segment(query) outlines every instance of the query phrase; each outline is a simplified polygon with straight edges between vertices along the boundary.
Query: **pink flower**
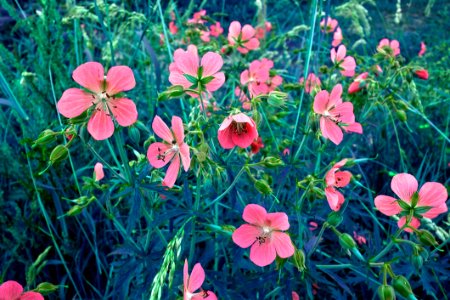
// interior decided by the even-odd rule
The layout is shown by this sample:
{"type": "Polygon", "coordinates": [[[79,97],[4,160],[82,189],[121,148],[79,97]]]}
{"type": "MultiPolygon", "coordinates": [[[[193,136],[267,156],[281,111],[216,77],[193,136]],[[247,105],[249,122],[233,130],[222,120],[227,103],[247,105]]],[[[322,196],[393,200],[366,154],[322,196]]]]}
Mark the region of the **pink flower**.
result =
{"type": "Polygon", "coordinates": [[[379,42],[377,49],[377,51],[382,53],[386,53],[386,49],[389,49],[387,54],[391,54],[391,53],[395,56],[399,55],[400,53],[400,46],[398,41],[396,40],[389,41],[386,37],[379,42]]]}
{"type": "MultiPolygon", "coordinates": [[[[252,97],[263,94],[269,93],[274,87],[270,88],[268,83],[272,84],[272,80],[270,77],[270,70],[273,66],[273,61],[265,58],[261,60],[255,60],[250,63],[249,69],[242,72],[240,76],[240,80],[242,85],[247,85],[249,92],[252,97]]],[[[282,78],[278,76],[275,80],[278,85],[282,83],[282,78]]]]}
{"type": "MultiPolygon", "coordinates": [[[[400,229],[406,222],[407,217],[411,212],[413,215],[409,226],[416,228],[420,227],[420,218],[424,217],[432,219],[443,213],[447,212],[447,208],[446,201],[448,196],[446,188],[442,184],[435,182],[426,182],[418,192],[418,182],[414,176],[406,173],[401,173],[393,176],[391,183],[391,190],[401,199],[396,199],[392,197],[384,195],[377,196],[374,201],[377,209],[382,213],[388,216],[400,214],[401,218],[398,222],[400,229]]],[[[405,228],[405,231],[412,232],[411,228],[405,228]]]]}
{"type": "Polygon", "coordinates": [[[336,189],[344,187],[348,185],[351,179],[352,175],[349,171],[339,171],[339,169],[345,165],[348,159],[343,159],[334,165],[326,174],[325,179],[326,185],[325,192],[327,199],[329,205],[331,209],[335,211],[339,211],[342,205],[345,201],[344,196],[336,189]]]}
{"type": "Polygon", "coordinates": [[[421,48],[418,54],[419,57],[423,56],[425,54],[426,50],[426,46],[424,42],[421,42],[421,48]]]}
{"type": "Polygon", "coordinates": [[[254,120],[243,113],[239,113],[234,115],[228,116],[222,123],[218,131],[218,137],[220,145],[225,149],[231,149],[237,146],[242,148],[246,148],[251,145],[254,140],[258,137],[258,132],[254,120]]]}
{"type": "Polygon", "coordinates": [[[210,32],[211,36],[217,37],[221,35],[223,32],[224,31],[222,27],[221,26],[220,22],[216,22],[216,23],[211,25],[210,28],[210,32]]]}
{"type": "Polygon", "coordinates": [[[266,32],[270,32],[272,30],[272,26],[271,22],[267,21],[265,21],[265,24],[264,22],[266,32]]]}
{"type": "MultiPolygon", "coordinates": [[[[189,45],[186,52],[182,49],[177,49],[174,53],[174,62],[170,64],[169,69],[170,70],[169,81],[174,85],[181,85],[185,89],[194,89],[200,92],[213,92],[220,88],[225,83],[225,76],[223,72],[219,72],[223,64],[223,59],[219,54],[212,52],[207,52],[200,60],[198,54],[197,47],[194,45],[189,45]]],[[[194,93],[188,93],[193,97],[199,97],[199,95],[194,93]]]]}
{"type": "Polygon", "coordinates": [[[188,20],[188,23],[201,24],[205,23],[206,22],[203,18],[205,15],[206,17],[206,10],[203,9],[198,12],[194,13],[193,18],[188,20]]]}
{"type": "Polygon", "coordinates": [[[331,140],[335,144],[337,145],[341,143],[343,139],[343,133],[341,129],[347,132],[353,132],[361,134],[363,131],[361,125],[355,121],[355,117],[353,113],[353,106],[351,102],[342,102],[341,96],[342,94],[342,85],[338,84],[333,89],[330,94],[325,90],[320,91],[314,98],[314,112],[321,115],[320,122],[320,126],[323,137],[331,140]]]}
{"type": "Polygon", "coordinates": [[[338,27],[334,33],[333,36],[332,46],[335,47],[336,47],[342,43],[343,38],[342,31],[340,27],[338,27]]]}
{"type": "Polygon", "coordinates": [[[338,21],[329,17],[326,18],[328,19],[322,19],[320,23],[320,27],[322,32],[330,33],[335,31],[335,30],[338,25],[338,21]]]}
{"type": "Polygon", "coordinates": [[[416,70],[414,73],[417,77],[424,80],[428,80],[429,76],[428,71],[425,69],[419,69],[421,70],[416,70]]]}
{"type": "Polygon", "coordinates": [[[335,48],[332,49],[330,53],[331,59],[334,64],[339,68],[342,75],[348,77],[352,77],[355,73],[356,63],[354,58],[350,56],[346,56],[346,49],[345,45],[340,45],[338,48],[337,53],[335,48]]]}
{"type": "Polygon", "coordinates": [[[11,281],[7,281],[0,285],[0,300],[44,300],[44,298],[41,294],[36,292],[30,291],[24,293],[23,288],[18,282],[10,280],[11,281]]]}
{"type": "Polygon", "coordinates": [[[97,162],[94,167],[94,169],[95,181],[99,181],[104,178],[104,175],[103,164],[99,162],[97,162]]]}
{"type": "Polygon", "coordinates": [[[299,293],[297,293],[294,291],[292,291],[292,300],[300,300],[300,298],[298,294],[299,293]]]}
{"type": "Polygon", "coordinates": [[[169,30],[174,36],[178,31],[178,27],[176,26],[174,21],[171,21],[169,24],[169,30]]]}
{"type": "Polygon", "coordinates": [[[290,149],[289,148],[285,148],[283,151],[282,155],[283,153],[283,157],[284,156],[290,155],[290,149]]]}
{"type": "Polygon", "coordinates": [[[202,285],[205,279],[205,273],[200,263],[195,264],[190,276],[188,270],[188,262],[186,258],[184,265],[183,274],[184,297],[183,300],[217,300],[217,296],[212,292],[201,289],[201,285],[202,285]],[[196,293],[195,291],[200,289],[200,291],[196,293]]]}
{"type": "Polygon", "coordinates": [[[312,231],[316,230],[318,227],[318,226],[317,222],[311,221],[309,223],[309,230],[312,231]]]}
{"type": "MultiPolygon", "coordinates": [[[[308,74],[305,86],[305,92],[309,94],[316,89],[320,89],[321,85],[321,83],[320,78],[313,73],[309,73],[311,74],[308,74]]],[[[304,83],[304,77],[301,77],[299,81],[301,85],[302,84],[304,83]]]]}
{"type": "Polygon", "coordinates": [[[355,93],[361,90],[363,88],[359,85],[368,77],[369,72],[364,72],[356,77],[355,79],[350,85],[348,89],[348,93],[350,94],[355,93]]]}
{"type": "Polygon", "coordinates": [[[250,146],[251,146],[251,152],[252,154],[256,154],[261,150],[259,149],[264,148],[264,143],[262,141],[261,137],[259,137],[253,141],[250,146]]]}
{"type": "Polygon", "coordinates": [[[237,45],[237,50],[243,54],[247,53],[251,50],[254,50],[258,48],[260,43],[258,39],[255,36],[255,30],[252,26],[247,24],[242,27],[239,21],[234,21],[230,24],[228,36],[228,40],[231,46],[237,45]]]}
{"type": "Polygon", "coordinates": [[[93,107],[92,114],[88,123],[87,129],[94,139],[99,140],[103,140],[112,136],[114,132],[114,124],[111,114],[120,126],[129,126],[136,122],[138,114],[134,102],[126,98],[117,98],[114,96],[124,91],[132,90],[135,86],[135,79],[132,70],[126,66],[116,66],[111,68],[105,77],[103,67],[100,63],[94,62],[89,62],[81,65],[74,70],[72,76],[75,81],[89,91],[89,92],[76,88],[67,89],[63,94],[57,104],[58,111],[64,116],[68,118],[73,118],[79,116],[85,111],[93,107]]]}
{"type": "Polygon", "coordinates": [[[190,166],[190,157],[189,146],[184,141],[184,130],[181,118],[174,116],[172,118],[172,124],[171,131],[160,117],[156,116],[153,121],[152,128],[156,135],[164,140],[164,143],[156,142],[150,145],[147,152],[147,157],[151,165],[155,168],[161,168],[170,162],[170,164],[167,170],[166,175],[163,181],[163,185],[172,188],[178,176],[178,172],[180,168],[180,158],[186,173],[190,166]]]}
{"type": "Polygon", "coordinates": [[[243,224],[233,233],[232,238],[237,245],[242,248],[247,248],[251,246],[250,253],[250,260],[257,265],[262,267],[271,264],[275,259],[277,255],[282,258],[287,258],[293,255],[295,250],[290,238],[288,234],[281,232],[289,229],[288,216],[284,213],[280,212],[274,213],[267,213],[263,207],[255,204],[248,204],[245,208],[243,214],[243,220],[250,224],[243,224]]]}
{"type": "Polygon", "coordinates": [[[210,32],[208,31],[200,31],[200,39],[204,42],[210,42],[210,32]]]}
{"type": "Polygon", "coordinates": [[[354,231],[353,230],[353,235],[355,239],[358,243],[359,245],[366,244],[367,242],[366,238],[363,236],[356,233],[358,232],[354,231]]]}

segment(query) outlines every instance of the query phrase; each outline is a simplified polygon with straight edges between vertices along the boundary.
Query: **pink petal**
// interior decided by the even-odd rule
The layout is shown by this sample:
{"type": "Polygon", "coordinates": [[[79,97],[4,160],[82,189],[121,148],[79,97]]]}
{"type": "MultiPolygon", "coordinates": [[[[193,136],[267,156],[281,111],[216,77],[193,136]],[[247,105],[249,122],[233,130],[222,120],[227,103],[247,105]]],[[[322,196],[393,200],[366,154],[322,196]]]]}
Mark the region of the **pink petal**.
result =
{"type": "Polygon", "coordinates": [[[232,134],[231,130],[233,130],[229,127],[221,131],[220,129],[218,132],[218,139],[221,146],[225,149],[231,149],[235,147],[235,145],[232,139],[232,134]]]}
{"type": "Polygon", "coordinates": [[[189,88],[193,85],[182,73],[175,71],[171,71],[169,75],[169,82],[173,85],[179,85],[183,86],[184,89],[188,89],[189,88]]]}
{"type": "Polygon", "coordinates": [[[439,206],[446,202],[448,195],[447,190],[444,185],[436,182],[426,182],[421,188],[419,192],[419,197],[418,206],[439,206]]]}
{"type": "Polygon", "coordinates": [[[188,50],[183,52],[184,53],[179,52],[180,54],[175,57],[174,55],[174,60],[177,65],[178,69],[183,73],[193,76],[197,77],[197,73],[199,66],[199,59],[197,50],[196,46],[192,45],[188,45],[188,50]]]}
{"type": "Polygon", "coordinates": [[[274,244],[266,240],[266,242],[260,244],[259,242],[255,242],[252,246],[250,250],[250,260],[258,266],[262,267],[266,266],[270,264],[275,260],[276,256],[276,250],[274,244]]]}
{"type": "Polygon", "coordinates": [[[356,133],[361,134],[363,133],[363,129],[360,123],[356,122],[350,124],[346,126],[341,127],[347,132],[352,132],[356,133]]]}
{"type": "Polygon", "coordinates": [[[166,175],[163,181],[163,186],[168,186],[166,187],[172,188],[178,176],[178,174],[180,167],[180,157],[179,155],[175,155],[171,161],[171,162],[166,172],[166,175]]]}
{"type": "Polygon", "coordinates": [[[331,60],[335,65],[336,63],[336,52],[335,48],[332,48],[330,52],[330,56],[331,60]]]}
{"type": "Polygon", "coordinates": [[[250,50],[254,50],[258,48],[259,48],[260,44],[260,41],[256,38],[251,38],[249,41],[244,43],[243,46],[250,50]]]}
{"type": "Polygon", "coordinates": [[[400,46],[398,41],[397,40],[393,40],[390,42],[390,46],[393,50],[394,55],[396,56],[400,54],[400,46]]]}
{"type": "Polygon", "coordinates": [[[249,81],[250,79],[249,74],[249,70],[245,70],[241,73],[240,77],[240,81],[242,85],[246,85],[249,81]]]}
{"type": "Polygon", "coordinates": [[[295,251],[295,249],[290,238],[286,233],[280,232],[273,232],[272,235],[272,242],[279,257],[283,258],[287,258],[293,255],[295,251]]]}
{"type": "Polygon", "coordinates": [[[266,218],[267,222],[267,226],[268,226],[276,230],[280,230],[284,231],[289,229],[290,225],[288,221],[288,217],[286,213],[282,212],[277,212],[275,213],[268,213],[266,218]]]}
{"type": "Polygon", "coordinates": [[[173,116],[171,121],[172,125],[172,130],[178,144],[180,144],[184,143],[184,130],[183,123],[181,118],[177,116],[173,116]]]}
{"type": "Polygon", "coordinates": [[[428,211],[427,212],[422,214],[424,217],[432,219],[443,213],[446,213],[448,210],[446,203],[442,203],[441,205],[433,207],[428,211]]]}
{"type": "Polygon", "coordinates": [[[214,75],[214,79],[212,81],[205,85],[206,89],[210,92],[213,92],[217,90],[224,84],[225,80],[225,75],[223,72],[219,72],[214,75]]]}
{"type": "Polygon", "coordinates": [[[383,195],[379,195],[381,196],[377,196],[374,200],[374,203],[377,209],[382,213],[388,216],[392,216],[400,213],[402,210],[398,203],[396,199],[392,197],[383,195]]]}
{"type": "Polygon", "coordinates": [[[187,144],[183,143],[180,147],[180,154],[184,170],[186,173],[189,169],[191,161],[189,147],[187,144]]]}
{"type": "MultiPolygon", "coordinates": [[[[414,217],[413,217],[410,222],[409,226],[413,227],[417,229],[420,225],[420,220],[414,217]]],[[[397,223],[399,228],[403,227],[406,222],[406,216],[402,216],[397,223]]],[[[407,228],[403,230],[410,233],[414,232],[412,231],[414,230],[407,228]]]]}
{"type": "Polygon", "coordinates": [[[340,171],[335,173],[336,184],[334,185],[337,187],[344,187],[348,185],[351,179],[352,175],[349,171],[340,171]]]}
{"type": "Polygon", "coordinates": [[[239,113],[231,116],[232,120],[233,120],[238,123],[248,123],[253,124],[252,121],[252,119],[245,114],[243,113],[239,113]]]}
{"type": "Polygon", "coordinates": [[[230,126],[233,121],[233,120],[232,116],[227,116],[229,117],[226,117],[219,128],[219,132],[220,131],[227,129],[230,126]]]}
{"type": "Polygon", "coordinates": [[[103,164],[102,164],[99,162],[97,162],[94,167],[95,179],[97,181],[98,181],[104,178],[104,175],[103,164]]]}
{"type": "Polygon", "coordinates": [[[317,94],[314,99],[314,105],[313,103],[314,112],[318,114],[322,114],[327,110],[329,98],[329,94],[328,91],[324,90],[323,90],[318,93],[317,94]]]}
{"type": "Polygon", "coordinates": [[[356,63],[354,58],[350,56],[346,57],[345,57],[344,61],[340,64],[340,67],[344,69],[340,71],[343,76],[350,77],[354,76],[355,74],[356,63]]]}
{"type": "Polygon", "coordinates": [[[11,281],[7,281],[0,285],[0,299],[11,300],[19,299],[23,291],[23,288],[18,282],[10,280],[11,281]]]}
{"type": "Polygon", "coordinates": [[[135,103],[131,100],[126,98],[117,98],[115,99],[110,99],[108,102],[108,106],[118,124],[125,127],[129,126],[133,124],[137,121],[138,114],[135,103]]]}
{"type": "Polygon", "coordinates": [[[242,126],[245,126],[246,128],[247,133],[238,134],[236,133],[231,135],[232,142],[236,145],[242,148],[246,148],[251,145],[254,140],[258,137],[258,133],[255,127],[249,124],[250,123],[246,123],[242,126]]]}
{"type": "Polygon", "coordinates": [[[156,142],[150,145],[147,152],[147,157],[149,161],[150,164],[155,168],[161,168],[171,161],[175,153],[174,151],[169,151],[167,155],[164,156],[164,159],[161,159],[161,156],[165,154],[164,153],[172,148],[172,146],[164,143],[156,142]]]}
{"type": "Polygon", "coordinates": [[[203,66],[203,77],[211,76],[215,74],[220,70],[223,65],[223,61],[222,57],[218,54],[213,52],[207,52],[202,58],[201,63],[202,68],[203,66]]]}
{"type": "Polygon", "coordinates": [[[186,258],[185,260],[183,270],[183,280],[184,290],[186,291],[188,288],[189,279],[188,266],[188,262],[186,258]]]}
{"type": "Polygon", "coordinates": [[[39,293],[31,291],[29,291],[24,293],[23,293],[21,297],[20,296],[20,300],[44,300],[44,297],[39,293]]]}
{"type": "Polygon", "coordinates": [[[243,215],[243,219],[248,223],[259,226],[264,226],[266,220],[267,212],[265,208],[259,205],[255,204],[249,204],[244,208],[243,215]]]}
{"type": "Polygon", "coordinates": [[[82,86],[95,93],[99,93],[103,91],[104,75],[104,71],[103,67],[100,63],[94,62],[87,62],[77,67],[73,72],[72,76],[75,81],[82,86]]]}
{"type": "Polygon", "coordinates": [[[229,29],[228,40],[232,46],[233,45],[235,44],[235,40],[237,39],[241,32],[241,26],[240,22],[236,21],[234,21],[230,24],[229,29]]]}
{"type": "Polygon", "coordinates": [[[242,31],[242,35],[241,37],[242,41],[247,41],[254,37],[255,33],[255,29],[250,25],[247,24],[243,26],[242,31]]]}
{"type": "Polygon", "coordinates": [[[88,131],[95,140],[104,140],[112,136],[114,132],[114,124],[111,118],[108,113],[107,113],[102,109],[98,110],[94,110],[94,111],[88,123],[87,127],[88,131]]]}
{"type": "Polygon", "coordinates": [[[65,90],[57,104],[58,111],[64,116],[68,118],[73,118],[78,116],[88,109],[92,106],[95,99],[92,97],[93,95],[83,91],[83,90],[76,88],[72,88],[65,90]]]}
{"type": "Polygon", "coordinates": [[[240,53],[245,54],[249,52],[250,51],[246,48],[238,47],[237,49],[240,53]]]}
{"type": "Polygon", "coordinates": [[[106,91],[110,96],[121,92],[130,90],[134,88],[136,84],[133,72],[129,67],[125,66],[115,66],[110,68],[107,74],[106,79],[106,91]]]}
{"type": "Polygon", "coordinates": [[[330,139],[334,144],[338,145],[342,142],[343,138],[343,133],[339,126],[329,119],[324,117],[321,117],[320,122],[320,126],[322,134],[324,137],[330,139]]]}
{"type": "Polygon", "coordinates": [[[325,194],[330,208],[334,211],[339,211],[342,205],[345,201],[345,199],[343,195],[337,190],[333,187],[327,187],[325,190],[325,194]]]}
{"type": "Polygon", "coordinates": [[[343,159],[332,166],[334,167],[332,168],[338,168],[338,169],[344,166],[345,166],[346,162],[347,164],[348,159],[343,159]]]}
{"type": "Polygon", "coordinates": [[[292,291],[292,300],[300,300],[300,298],[298,294],[299,293],[297,293],[294,291],[292,291]]]}
{"type": "Polygon", "coordinates": [[[337,120],[341,123],[350,124],[354,123],[355,121],[355,117],[353,113],[353,104],[350,102],[344,102],[342,103],[337,105],[334,109],[330,110],[330,114],[337,120]]]}
{"type": "Polygon", "coordinates": [[[396,195],[402,200],[408,203],[410,203],[411,198],[414,193],[418,190],[418,183],[414,176],[411,175],[406,173],[401,173],[394,176],[391,182],[391,188],[396,195]]]}
{"type": "Polygon", "coordinates": [[[380,40],[378,47],[380,47],[380,48],[384,46],[389,46],[389,40],[387,38],[383,38],[385,39],[380,40]]]}
{"type": "Polygon", "coordinates": [[[239,246],[239,247],[244,248],[250,247],[253,243],[255,243],[257,237],[261,234],[261,230],[260,228],[253,225],[245,224],[243,224],[233,232],[232,236],[233,242],[239,246]]]}
{"type": "Polygon", "coordinates": [[[165,123],[159,116],[155,116],[155,117],[152,123],[152,128],[156,135],[164,140],[170,144],[174,141],[174,137],[168,126],[165,123]]]}
{"type": "Polygon", "coordinates": [[[346,54],[346,49],[345,45],[340,45],[338,48],[336,57],[336,61],[339,62],[345,58],[346,54]]]}
{"type": "Polygon", "coordinates": [[[334,106],[338,105],[342,103],[341,94],[342,96],[342,85],[340,84],[336,84],[338,85],[334,86],[330,94],[329,98],[328,109],[332,108],[334,106]]]}
{"type": "Polygon", "coordinates": [[[199,289],[203,283],[205,279],[205,274],[204,270],[200,264],[201,263],[196,263],[198,264],[195,264],[190,276],[188,286],[188,291],[192,293],[199,289]]]}

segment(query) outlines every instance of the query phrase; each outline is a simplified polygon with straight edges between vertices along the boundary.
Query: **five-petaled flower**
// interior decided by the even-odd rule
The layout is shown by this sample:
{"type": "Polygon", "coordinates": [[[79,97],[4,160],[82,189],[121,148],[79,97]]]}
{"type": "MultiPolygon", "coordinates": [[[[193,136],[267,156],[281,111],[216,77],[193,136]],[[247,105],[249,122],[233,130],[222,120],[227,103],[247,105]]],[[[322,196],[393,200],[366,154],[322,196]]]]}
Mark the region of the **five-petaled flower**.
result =
{"type": "Polygon", "coordinates": [[[218,139],[221,146],[225,149],[231,149],[237,146],[242,148],[246,148],[251,145],[254,140],[258,137],[258,132],[254,120],[246,115],[242,113],[237,114],[228,116],[222,123],[218,131],[218,139]]]}
{"type": "Polygon", "coordinates": [[[0,300],[44,300],[44,298],[40,293],[32,291],[25,292],[24,294],[23,289],[23,288],[18,282],[10,280],[5,282],[0,285],[0,300]]]}
{"type": "Polygon", "coordinates": [[[335,211],[339,211],[342,205],[345,201],[344,197],[340,191],[336,188],[341,188],[347,186],[351,180],[352,174],[348,171],[340,171],[338,170],[347,163],[347,159],[343,159],[337,163],[326,173],[325,180],[326,184],[325,193],[328,203],[331,209],[335,211]]]}
{"type": "Polygon", "coordinates": [[[180,167],[180,158],[184,169],[186,173],[190,166],[190,157],[189,146],[184,141],[184,130],[181,118],[174,116],[172,118],[172,130],[169,129],[162,119],[158,115],[153,119],[152,128],[156,135],[163,139],[165,143],[157,142],[150,145],[147,152],[147,157],[151,165],[155,168],[161,168],[170,162],[170,164],[167,170],[166,175],[163,181],[163,185],[172,188],[177,178],[180,167]]]}
{"type": "Polygon", "coordinates": [[[250,224],[244,224],[235,230],[232,236],[233,241],[241,248],[247,248],[251,246],[250,253],[250,260],[257,265],[262,267],[271,264],[275,259],[277,255],[282,258],[288,258],[294,254],[295,249],[288,234],[281,232],[288,230],[290,226],[288,220],[288,216],[284,212],[268,213],[263,206],[255,204],[249,204],[244,208],[243,217],[244,220],[250,224]]]}
{"type": "Polygon", "coordinates": [[[321,31],[324,32],[329,33],[334,32],[336,28],[338,25],[338,21],[329,17],[325,18],[321,20],[320,25],[321,31]]]}
{"type": "Polygon", "coordinates": [[[247,24],[242,27],[239,21],[234,21],[229,25],[228,41],[231,46],[237,45],[237,49],[240,53],[244,54],[249,52],[249,50],[254,50],[258,48],[260,44],[259,40],[255,36],[256,31],[252,26],[247,24]]]}
{"type": "Polygon", "coordinates": [[[205,273],[200,263],[195,264],[193,269],[190,275],[188,269],[188,262],[186,258],[184,265],[183,272],[183,284],[184,288],[183,295],[184,295],[183,300],[217,300],[217,296],[212,292],[201,289],[201,287],[205,279],[205,273]],[[200,290],[198,293],[194,291],[200,290]]]}
{"type": "Polygon", "coordinates": [[[337,145],[341,143],[343,139],[343,133],[341,129],[347,132],[353,132],[362,134],[363,130],[361,125],[355,121],[355,117],[353,111],[353,106],[351,102],[342,102],[341,96],[342,94],[342,85],[338,84],[333,89],[330,94],[325,90],[320,91],[314,98],[314,112],[321,115],[320,122],[320,126],[321,132],[324,138],[330,139],[333,143],[337,145]]]}
{"type": "MultiPolygon", "coordinates": [[[[443,213],[447,212],[448,209],[446,203],[448,196],[447,190],[442,184],[435,182],[426,182],[418,192],[418,183],[416,179],[413,175],[406,173],[401,173],[393,176],[391,183],[391,190],[401,199],[397,199],[390,196],[382,195],[377,196],[374,201],[377,209],[382,213],[388,216],[400,215],[400,219],[398,222],[399,229],[404,226],[408,218],[410,218],[409,227],[419,228],[420,224],[420,218],[424,217],[432,219],[443,213]]],[[[412,232],[411,228],[406,227],[404,230],[408,232],[412,232]]]]}
{"type": "Polygon", "coordinates": [[[309,73],[306,80],[306,83],[304,83],[304,77],[301,77],[299,81],[300,84],[305,84],[304,88],[306,93],[310,94],[312,92],[317,89],[321,90],[320,89],[321,85],[321,81],[320,78],[313,73],[309,73]]]}
{"type": "Polygon", "coordinates": [[[389,41],[389,39],[385,38],[381,40],[380,41],[377,48],[377,50],[378,52],[396,56],[400,54],[400,46],[398,41],[396,40],[389,41]]]}
{"type": "Polygon", "coordinates": [[[120,126],[129,126],[136,122],[138,114],[135,104],[132,100],[125,98],[116,98],[116,95],[124,91],[132,90],[135,86],[135,79],[132,70],[126,66],[116,66],[111,68],[105,77],[103,67],[100,63],[94,62],[89,62],[81,65],[75,69],[72,75],[74,80],[88,91],[76,88],[71,88],[66,90],[57,104],[58,111],[64,116],[68,118],[73,118],[78,116],[93,106],[94,109],[87,126],[88,131],[95,140],[103,140],[112,136],[114,132],[114,125],[112,115],[120,126]]]}
{"type": "Polygon", "coordinates": [[[332,61],[335,65],[340,71],[343,76],[350,77],[354,76],[355,72],[356,64],[355,59],[351,56],[346,56],[346,49],[345,45],[340,45],[337,50],[334,48],[331,49],[330,56],[332,61]]]}

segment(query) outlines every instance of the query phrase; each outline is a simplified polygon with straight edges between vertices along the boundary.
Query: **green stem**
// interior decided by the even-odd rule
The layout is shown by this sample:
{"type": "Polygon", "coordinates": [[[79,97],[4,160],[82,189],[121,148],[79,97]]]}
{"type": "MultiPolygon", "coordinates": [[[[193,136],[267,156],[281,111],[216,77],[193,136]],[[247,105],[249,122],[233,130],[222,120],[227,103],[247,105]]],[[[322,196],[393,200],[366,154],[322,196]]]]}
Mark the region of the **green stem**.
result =
{"type": "Polygon", "coordinates": [[[129,161],[127,156],[125,152],[125,144],[122,136],[122,132],[120,131],[115,133],[114,136],[115,142],[119,152],[119,155],[124,166],[125,173],[127,181],[131,184],[132,180],[131,174],[131,170],[129,165],[129,161]]]}
{"type": "Polygon", "coordinates": [[[212,205],[223,198],[225,195],[229,193],[234,186],[238,181],[239,178],[242,174],[245,171],[246,167],[242,167],[242,168],[238,173],[233,181],[229,186],[223,193],[213,200],[210,203],[206,204],[205,209],[209,208],[212,205]]]}
{"type": "Polygon", "coordinates": [[[312,248],[309,252],[307,256],[309,259],[315,251],[319,244],[323,234],[324,234],[325,229],[328,227],[328,223],[326,222],[324,222],[318,235],[313,247],[312,248]]]}

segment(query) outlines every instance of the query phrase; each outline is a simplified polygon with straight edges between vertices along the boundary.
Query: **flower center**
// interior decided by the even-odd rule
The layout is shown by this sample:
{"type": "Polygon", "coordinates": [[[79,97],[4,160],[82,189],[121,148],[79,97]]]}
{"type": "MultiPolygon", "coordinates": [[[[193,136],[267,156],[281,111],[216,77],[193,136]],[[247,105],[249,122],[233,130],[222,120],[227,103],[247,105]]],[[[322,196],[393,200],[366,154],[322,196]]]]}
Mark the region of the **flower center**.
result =
{"type": "Polygon", "coordinates": [[[262,228],[261,226],[262,231],[260,235],[256,237],[256,240],[259,244],[260,245],[266,242],[268,238],[269,239],[270,239],[272,230],[271,228],[267,226],[263,226],[262,228]]]}
{"type": "Polygon", "coordinates": [[[175,155],[179,153],[180,149],[178,145],[175,140],[172,143],[172,147],[166,150],[167,151],[162,151],[162,150],[159,146],[158,148],[158,152],[157,159],[163,161],[164,163],[166,158],[169,154],[174,153],[175,153],[175,155]]]}
{"type": "Polygon", "coordinates": [[[240,123],[233,121],[234,132],[239,135],[243,134],[247,134],[248,130],[247,129],[246,123],[240,123]]]}

